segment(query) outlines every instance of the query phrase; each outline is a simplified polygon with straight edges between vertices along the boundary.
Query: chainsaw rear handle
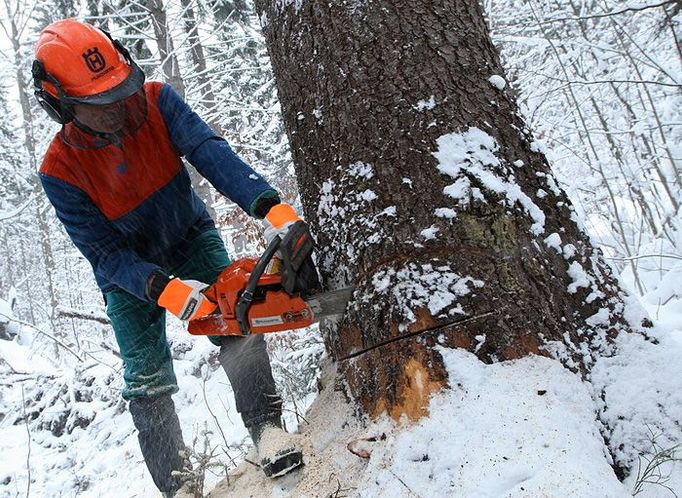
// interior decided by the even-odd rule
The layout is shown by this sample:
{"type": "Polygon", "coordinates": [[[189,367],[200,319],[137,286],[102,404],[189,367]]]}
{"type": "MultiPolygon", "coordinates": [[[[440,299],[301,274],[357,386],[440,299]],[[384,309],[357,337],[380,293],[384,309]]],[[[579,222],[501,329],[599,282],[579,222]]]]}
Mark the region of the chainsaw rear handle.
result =
{"type": "Polygon", "coordinates": [[[245,288],[239,298],[235,307],[235,315],[242,335],[246,336],[251,334],[248,318],[248,311],[252,303],[255,291],[261,276],[278,250],[282,240],[277,234],[270,243],[263,254],[259,259],[250,275],[249,279],[245,288]]]}

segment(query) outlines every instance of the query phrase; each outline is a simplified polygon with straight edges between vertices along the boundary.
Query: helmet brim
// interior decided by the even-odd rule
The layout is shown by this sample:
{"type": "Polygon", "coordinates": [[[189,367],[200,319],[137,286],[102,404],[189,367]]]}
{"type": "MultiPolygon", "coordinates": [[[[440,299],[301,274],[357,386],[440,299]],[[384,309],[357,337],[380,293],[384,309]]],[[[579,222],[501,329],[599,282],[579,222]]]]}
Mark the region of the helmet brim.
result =
{"type": "Polygon", "coordinates": [[[121,101],[133,95],[140,90],[145,81],[145,75],[141,68],[134,62],[131,63],[131,71],[124,81],[112,88],[98,94],[78,97],[67,96],[66,98],[61,99],[64,103],[73,104],[100,105],[106,105],[121,101]]]}

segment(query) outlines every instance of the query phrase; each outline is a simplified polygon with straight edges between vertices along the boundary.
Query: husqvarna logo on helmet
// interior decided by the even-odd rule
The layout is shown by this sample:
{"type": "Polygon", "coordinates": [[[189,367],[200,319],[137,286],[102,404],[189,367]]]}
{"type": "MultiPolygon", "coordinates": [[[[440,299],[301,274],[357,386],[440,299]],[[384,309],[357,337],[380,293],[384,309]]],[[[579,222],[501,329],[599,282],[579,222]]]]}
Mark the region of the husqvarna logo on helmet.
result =
{"type": "Polygon", "coordinates": [[[82,55],[86,62],[88,69],[93,72],[98,72],[102,70],[107,65],[104,58],[99,51],[97,47],[86,50],[88,51],[82,54],[82,55]]]}

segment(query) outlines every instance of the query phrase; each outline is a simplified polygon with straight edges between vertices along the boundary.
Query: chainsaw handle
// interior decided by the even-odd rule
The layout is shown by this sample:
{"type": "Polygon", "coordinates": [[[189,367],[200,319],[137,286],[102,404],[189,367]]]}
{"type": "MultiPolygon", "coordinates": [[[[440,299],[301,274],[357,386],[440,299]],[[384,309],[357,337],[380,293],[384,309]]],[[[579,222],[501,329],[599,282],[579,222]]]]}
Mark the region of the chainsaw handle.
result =
{"type": "Polygon", "coordinates": [[[282,240],[277,234],[270,243],[263,254],[259,259],[250,275],[249,279],[245,288],[238,300],[235,309],[235,314],[241,333],[245,336],[251,333],[248,321],[248,311],[253,300],[255,290],[262,275],[279,248],[282,240]]]}

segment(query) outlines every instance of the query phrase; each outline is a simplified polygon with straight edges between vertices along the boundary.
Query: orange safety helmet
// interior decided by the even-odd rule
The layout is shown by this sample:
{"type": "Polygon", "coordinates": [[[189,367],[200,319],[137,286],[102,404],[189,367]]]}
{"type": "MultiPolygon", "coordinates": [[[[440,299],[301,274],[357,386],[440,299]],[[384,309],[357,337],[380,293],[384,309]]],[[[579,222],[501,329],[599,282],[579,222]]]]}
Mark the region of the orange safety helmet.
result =
{"type": "Polygon", "coordinates": [[[112,39],[109,34],[91,25],[72,19],[67,19],[53,23],[42,30],[35,47],[35,58],[32,69],[36,96],[51,117],[56,118],[51,111],[60,111],[65,105],[80,104],[110,104],[124,99],[134,94],[142,87],[145,77],[143,72],[130,56],[129,52],[117,41],[112,39]]]}

